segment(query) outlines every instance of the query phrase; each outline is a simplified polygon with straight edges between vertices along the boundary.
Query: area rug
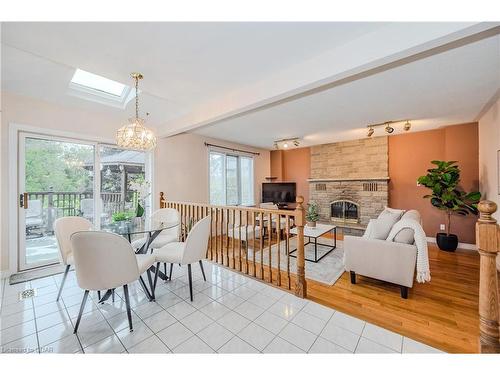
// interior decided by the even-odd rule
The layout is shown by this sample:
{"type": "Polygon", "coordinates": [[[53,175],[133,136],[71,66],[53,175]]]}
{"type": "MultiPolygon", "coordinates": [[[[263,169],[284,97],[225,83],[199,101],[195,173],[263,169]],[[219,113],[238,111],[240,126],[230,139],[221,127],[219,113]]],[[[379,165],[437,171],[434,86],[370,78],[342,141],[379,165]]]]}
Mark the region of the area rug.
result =
{"type": "Polygon", "coordinates": [[[45,267],[28,271],[12,274],[9,279],[9,284],[12,285],[39,279],[44,277],[51,276],[58,274],[63,273],[65,269],[65,265],[54,265],[56,266],[45,267]]]}
{"type": "MultiPolygon", "coordinates": [[[[337,241],[337,245],[336,249],[322,259],[317,263],[305,261],[305,272],[306,278],[329,285],[334,285],[344,272],[344,265],[343,261],[344,253],[342,241],[337,241]]],[[[287,258],[285,252],[285,241],[280,242],[280,270],[287,270],[287,258]]],[[[331,245],[332,240],[324,239],[318,239],[318,258],[329,249],[322,244],[331,245]]],[[[278,249],[277,243],[271,247],[271,267],[277,268],[278,263],[277,259],[278,249]]],[[[305,256],[310,259],[314,259],[314,244],[305,245],[305,256]]],[[[290,257],[290,273],[296,273],[296,258],[290,257]]],[[[267,247],[264,250],[264,254],[263,265],[269,265],[269,251],[267,247]]],[[[297,248],[296,237],[290,239],[290,249],[297,248]]],[[[260,263],[260,251],[256,250],[256,263],[260,263]]],[[[253,249],[249,246],[249,259],[253,259],[253,249]]]]}

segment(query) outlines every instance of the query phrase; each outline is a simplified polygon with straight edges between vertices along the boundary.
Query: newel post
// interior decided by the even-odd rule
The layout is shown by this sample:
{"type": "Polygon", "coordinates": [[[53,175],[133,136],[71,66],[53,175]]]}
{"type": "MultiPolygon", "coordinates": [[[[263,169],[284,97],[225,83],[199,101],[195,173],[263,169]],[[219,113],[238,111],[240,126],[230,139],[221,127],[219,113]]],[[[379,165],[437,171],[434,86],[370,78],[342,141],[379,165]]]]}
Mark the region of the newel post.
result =
{"type": "Polygon", "coordinates": [[[307,287],[305,275],[305,263],[304,240],[304,232],[305,214],[303,205],[304,199],[301,195],[296,198],[297,206],[295,212],[295,224],[297,228],[297,272],[295,288],[295,295],[302,298],[307,298],[307,287]]]}
{"type": "Polygon", "coordinates": [[[164,193],[162,192],[160,192],[160,206],[158,207],[162,208],[166,208],[166,200],[164,196],[164,193]]]}
{"type": "Polygon", "coordinates": [[[479,297],[480,337],[479,342],[481,353],[500,353],[499,330],[499,310],[498,287],[496,260],[499,244],[499,232],[497,221],[491,216],[497,209],[497,205],[491,201],[481,201],[478,206],[480,213],[480,217],[476,225],[476,237],[478,249],[480,256],[480,274],[479,297]]]}

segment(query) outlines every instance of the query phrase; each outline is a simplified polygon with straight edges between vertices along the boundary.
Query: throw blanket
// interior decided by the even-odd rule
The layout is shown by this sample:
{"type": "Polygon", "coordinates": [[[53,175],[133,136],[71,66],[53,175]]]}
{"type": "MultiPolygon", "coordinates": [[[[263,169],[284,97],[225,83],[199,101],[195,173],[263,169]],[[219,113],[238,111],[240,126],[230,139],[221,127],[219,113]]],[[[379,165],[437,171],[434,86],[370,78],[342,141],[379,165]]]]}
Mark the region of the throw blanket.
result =
{"type": "Polygon", "coordinates": [[[414,229],[414,238],[417,249],[417,271],[416,278],[417,282],[422,283],[428,282],[431,280],[429,263],[427,242],[425,232],[418,221],[410,219],[403,219],[395,223],[386,241],[392,241],[399,231],[406,228],[414,229]]]}

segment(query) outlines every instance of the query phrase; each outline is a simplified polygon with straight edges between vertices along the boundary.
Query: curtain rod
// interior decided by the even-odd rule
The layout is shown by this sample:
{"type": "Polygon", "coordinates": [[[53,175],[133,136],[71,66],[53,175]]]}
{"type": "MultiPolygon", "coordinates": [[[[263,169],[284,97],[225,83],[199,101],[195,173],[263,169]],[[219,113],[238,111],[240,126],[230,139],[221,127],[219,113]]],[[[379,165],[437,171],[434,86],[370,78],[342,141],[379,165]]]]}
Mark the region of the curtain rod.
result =
{"type": "Polygon", "coordinates": [[[260,155],[260,153],[256,152],[249,151],[237,149],[227,147],[218,145],[212,144],[205,142],[205,146],[208,147],[210,146],[228,150],[235,152],[241,152],[256,155],[260,155]]]}

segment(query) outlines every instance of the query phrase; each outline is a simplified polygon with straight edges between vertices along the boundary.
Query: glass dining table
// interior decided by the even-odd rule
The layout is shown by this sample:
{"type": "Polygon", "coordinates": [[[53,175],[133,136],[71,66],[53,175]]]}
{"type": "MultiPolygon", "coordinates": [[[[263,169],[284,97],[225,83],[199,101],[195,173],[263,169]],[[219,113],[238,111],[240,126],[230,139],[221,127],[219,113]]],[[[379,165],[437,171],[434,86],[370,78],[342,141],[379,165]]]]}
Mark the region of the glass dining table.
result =
{"type": "MultiPolygon", "coordinates": [[[[102,230],[120,235],[126,238],[132,244],[136,244],[134,249],[136,254],[147,254],[152,242],[165,230],[174,228],[181,224],[177,221],[173,222],[152,223],[150,219],[143,219],[135,218],[131,220],[110,223],[102,225],[102,230]]],[[[164,280],[168,280],[168,276],[158,268],[158,272],[154,264],[146,273],[149,281],[150,291],[147,287],[141,274],[139,281],[145,293],[150,301],[155,300],[154,291],[155,287],[152,276],[157,272],[160,279],[164,280]]],[[[98,302],[103,302],[110,298],[113,294],[113,290],[108,290],[98,302]]]]}

